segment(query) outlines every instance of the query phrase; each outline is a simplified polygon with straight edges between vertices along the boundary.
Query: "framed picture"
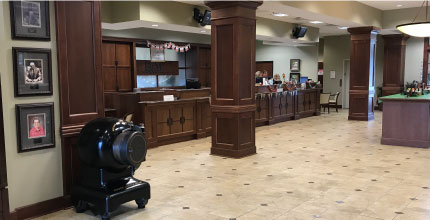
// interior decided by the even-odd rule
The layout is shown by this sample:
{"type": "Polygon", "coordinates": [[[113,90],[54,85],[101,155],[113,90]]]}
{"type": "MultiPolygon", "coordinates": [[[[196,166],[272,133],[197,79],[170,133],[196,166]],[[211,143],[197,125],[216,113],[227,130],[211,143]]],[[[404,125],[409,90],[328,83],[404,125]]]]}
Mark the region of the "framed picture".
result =
{"type": "Polygon", "coordinates": [[[151,62],[165,62],[165,50],[163,49],[159,49],[157,50],[156,48],[152,47],[151,46],[150,51],[151,62]]]}
{"type": "Polygon", "coordinates": [[[294,83],[294,81],[298,83],[300,82],[300,73],[290,73],[290,81],[293,81],[294,83]]]}
{"type": "Polygon", "coordinates": [[[295,72],[300,72],[300,59],[290,59],[290,71],[295,72]]]}
{"type": "Polygon", "coordinates": [[[16,105],[17,136],[18,150],[19,153],[29,151],[47,148],[55,147],[55,139],[54,118],[54,114],[53,103],[40,103],[38,104],[24,104],[16,105]]]}
{"type": "Polygon", "coordinates": [[[46,41],[50,41],[50,29],[49,6],[49,1],[10,1],[11,31],[12,35],[12,39],[39,40],[46,41]]]}
{"type": "Polygon", "coordinates": [[[52,95],[51,51],[50,49],[28,48],[12,48],[13,56],[14,78],[15,93],[15,97],[24,96],[48,95],[52,95]]]}

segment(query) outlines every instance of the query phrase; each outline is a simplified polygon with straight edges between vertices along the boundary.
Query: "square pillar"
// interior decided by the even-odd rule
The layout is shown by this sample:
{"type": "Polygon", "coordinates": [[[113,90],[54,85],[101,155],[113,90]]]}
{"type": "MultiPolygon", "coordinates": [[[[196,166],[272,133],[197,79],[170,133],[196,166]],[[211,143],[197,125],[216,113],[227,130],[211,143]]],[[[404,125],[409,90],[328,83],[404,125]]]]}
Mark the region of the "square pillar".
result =
{"type": "Polygon", "coordinates": [[[366,27],[348,28],[348,31],[351,35],[350,67],[349,113],[348,120],[359,120],[366,121],[374,119],[374,111],[375,79],[375,67],[377,34],[379,33],[380,29],[372,26],[366,27]]]}
{"type": "Polygon", "coordinates": [[[211,9],[211,61],[212,65],[211,80],[212,139],[211,154],[236,158],[247,156],[256,153],[255,139],[255,112],[256,108],[255,99],[255,57],[256,35],[256,10],[263,2],[249,1],[239,1],[235,2],[229,1],[225,2],[204,2],[211,9]]]}
{"type": "Polygon", "coordinates": [[[405,59],[406,41],[408,38],[408,36],[403,34],[395,34],[391,35],[383,35],[384,43],[384,60],[383,77],[383,81],[382,96],[386,96],[394,94],[401,93],[404,87],[404,81],[405,59]]]}

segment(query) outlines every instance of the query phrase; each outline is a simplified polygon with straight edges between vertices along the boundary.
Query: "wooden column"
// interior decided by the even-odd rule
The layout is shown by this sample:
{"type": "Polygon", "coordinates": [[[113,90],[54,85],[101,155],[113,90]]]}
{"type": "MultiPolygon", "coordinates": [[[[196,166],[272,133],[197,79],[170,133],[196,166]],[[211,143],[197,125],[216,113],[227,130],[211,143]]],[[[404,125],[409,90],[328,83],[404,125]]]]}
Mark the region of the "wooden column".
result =
{"type": "Polygon", "coordinates": [[[104,116],[103,87],[101,48],[102,39],[101,37],[100,2],[96,1],[66,1],[62,2],[56,2],[56,18],[58,61],[58,66],[61,114],[61,132],[63,175],[63,191],[67,199],[70,194],[72,184],[77,183],[79,179],[79,172],[80,166],[79,156],[76,145],[79,134],[84,125],[91,120],[104,116]]]}
{"type": "Polygon", "coordinates": [[[211,89],[212,97],[211,101],[212,119],[212,143],[211,154],[237,158],[251,155],[256,153],[255,138],[255,95],[254,88],[256,31],[256,8],[262,4],[262,2],[250,1],[241,1],[239,2],[206,2],[204,3],[212,9],[211,30],[211,89]]]}
{"type": "Polygon", "coordinates": [[[383,81],[382,96],[385,96],[400,93],[402,92],[404,85],[405,54],[406,46],[407,35],[399,34],[392,35],[383,35],[384,43],[384,58],[383,81]]]}
{"type": "Polygon", "coordinates": [[[375,27],[371,26],[367,27],[349,28],[348,31],[351,35],[350,68],[350,92],[349,115],[348,120],[361,120],[366,121],[374,119],[374,95],[375,91],[374,87],[375,81],[376,38],[378,33],[379,33],[380,29],[375,27]]]}

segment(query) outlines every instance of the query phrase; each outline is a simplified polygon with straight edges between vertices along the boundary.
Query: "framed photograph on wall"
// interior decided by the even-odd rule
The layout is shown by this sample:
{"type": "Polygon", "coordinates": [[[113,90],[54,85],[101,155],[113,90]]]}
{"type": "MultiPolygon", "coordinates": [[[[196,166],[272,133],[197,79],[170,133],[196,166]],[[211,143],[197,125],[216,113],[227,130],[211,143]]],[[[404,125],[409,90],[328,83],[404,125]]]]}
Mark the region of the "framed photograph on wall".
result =
{"type": "Polygon", "coordinates": [[[298,83],[300,82],[300,73],[290,73],[290,81],[293,81],[294,83],[294,81],[298,83]]]}
{"type": "Polygon", "coordinates": [[[165,62],[165,50],[163,49],[158,49],[158,51],[155,47],[151,47],[150,50],[151,63],[152,62],[165,62]]]}
{"type": "Polygon", "coordinates": [[[50,29],[49,6],[49,1],[10,1],[11,31],[12,35],[12,39],[36,40],[49,41],[50,39],[50,29]]]}
{"type": "Polygon", "coordinates": [[[54,116],[54,112],[53,103],[39,103],[35,104],[22,104],[16,105],[17,138],[18,148],[19,153],[23,152],[55,147],[55,139],[54,116]]]}
{"type": "Polygon", "coordinates": [[[290,71],[293,72],[300,72],[300,59],[290,59],[290,71]]]}
{"type": "Polygon", "coordinates": [[[50,49],[28,48],[12,48],[13,56],[14,77],[15,97],[24,96],[29,96],[52,95],[51,51],[50,49]]]}

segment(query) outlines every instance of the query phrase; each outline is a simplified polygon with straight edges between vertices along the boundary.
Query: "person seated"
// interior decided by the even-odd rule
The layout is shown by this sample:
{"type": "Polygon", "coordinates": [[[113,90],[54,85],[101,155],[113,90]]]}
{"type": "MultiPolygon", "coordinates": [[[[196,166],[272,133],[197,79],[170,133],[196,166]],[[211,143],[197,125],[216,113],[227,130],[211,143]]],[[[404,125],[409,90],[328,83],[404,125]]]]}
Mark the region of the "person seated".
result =
{"type": "Polygon", "coordinates": [[[263,82],[263,77],[262,79],[263,73],[261,71],[257,71],[255,74],[255,80],[257,84],[262,84],[263,82]]]}
{"type": "Polygon", "coordinates": [[[273,78],[273,84],[282,84],[282,82],[281,78],[279,74],[275,74],[273,78]]]}

